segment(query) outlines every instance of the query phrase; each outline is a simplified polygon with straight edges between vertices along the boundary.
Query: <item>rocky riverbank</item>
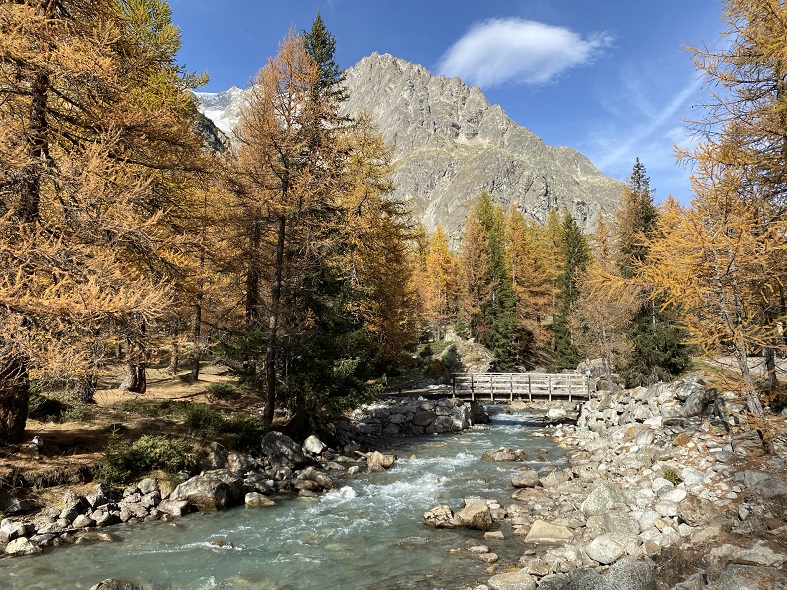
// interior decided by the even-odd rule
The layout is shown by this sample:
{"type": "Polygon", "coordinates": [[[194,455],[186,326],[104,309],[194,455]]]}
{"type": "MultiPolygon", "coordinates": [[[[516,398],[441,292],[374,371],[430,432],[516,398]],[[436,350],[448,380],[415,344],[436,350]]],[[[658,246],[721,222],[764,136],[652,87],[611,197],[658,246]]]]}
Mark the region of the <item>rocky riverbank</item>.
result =
{"type": "MultiPolygon", "coordinates": [[[[473,549],[485,563],[496,563],[495,546],[508,530],[523,540],[523,551],[516,570],[497,574],[475,590],[768,590],[787,588],[787,440],[778,432],[785,433],[785,416],[772,417],[767,431],[742,422],[742,408],[732,394],[720,394],[695,376],[672,383],[601,395],[584,404],[576,424],[555,426],[552,435],[567,450],[568,466],[564,469],[536,471],[524,467],[511,481],[511,503],[466,501],[466,506],[455,514],[448,506],[437,507],[423,516],[431,526],[464,526],[486,530],[483,543],[473,549]]],[[[509,461],[517,452],[509,449],[509,461]]]]}
{"type": "Polygon", "coordinates": [[[0,520],[0,551],[6,556],[38,554],[46,548],[65,544],[114,541],[109,525],[128,524],[181,517],[193,511],[216,510],[238,505],[253,507],[271,506],[282,495],[314,496],[333,488],[335,475],[350,476],[361,470],[380,471],[390,468],[397,458],[393,455],[367,450],[384,445],[384,438],[414,433],[439,433],[460,431],[489,420],[481,405],[452,399],[428,400],[421,397],[388,400],[361,408],[350,417],[336,425],[335,448],[331,448],[312,435],[301,444],[278,432],[270,432],[260,441],[260,454],[229,453],[220,443],[211,443],[199,474],[164,474],[145,478],[127,487],[118,495],[102,485],[96,485],[93,493],[82,495],[68,490],[56,506],[49,506],[33,514],[23,514],[24,503],[11,499],[5,503],[9,512],[21,512],[0,520]]]}

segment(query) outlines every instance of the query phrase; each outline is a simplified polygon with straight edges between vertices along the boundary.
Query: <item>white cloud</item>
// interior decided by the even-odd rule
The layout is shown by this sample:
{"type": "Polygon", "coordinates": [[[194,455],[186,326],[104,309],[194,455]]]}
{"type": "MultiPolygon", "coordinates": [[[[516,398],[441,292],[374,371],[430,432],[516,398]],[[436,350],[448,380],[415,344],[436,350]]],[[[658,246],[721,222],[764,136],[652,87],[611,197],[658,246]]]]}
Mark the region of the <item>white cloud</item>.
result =
{"type": "Polygon", "coordinates": [[[586,38],[568,29],[516,18],[489,20],[477,23],[443,55],[437,67],[439,74],[460,77],[467,83],[484,87],[491,87],[509,82],[534,85],[549,83],[566,70],[579,65],[590,63],[603,49],[611,44],[612,38],[606,34],[593,35],[586,38]]]}

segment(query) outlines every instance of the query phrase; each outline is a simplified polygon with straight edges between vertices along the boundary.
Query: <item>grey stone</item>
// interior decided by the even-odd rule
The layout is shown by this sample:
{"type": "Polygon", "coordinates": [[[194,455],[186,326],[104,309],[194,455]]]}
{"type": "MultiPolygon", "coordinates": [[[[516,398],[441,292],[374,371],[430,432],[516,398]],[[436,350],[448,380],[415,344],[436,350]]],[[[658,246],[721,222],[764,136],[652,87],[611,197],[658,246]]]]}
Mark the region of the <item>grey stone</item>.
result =
{"type": "Polygon", "coordinates": [[[39,546],[32,542],[26,537],[19,537],[12,540],[6,545],[5,552],[8,555],[33,555],[41,553],[42,550],[39,546]]]}
{"type": "Polygon", "coordinates": [[[302,446],[284,434],[276,431],[271,431],[264,436],[261,443],[262,451],[269,459],[272,464],[276,467],[280,467],[295,468],[306,463],[307,459],[302,450],[302,446]]]}
{"type": "Polygon", "coordinates": [[[485,531],[491,530],[492,520],[489,508],[486,502],[482,500],[470,499],[466,499],[464,507],[455,514],[454,518],[462,527],[485,531]]]}
{"type": "Polygon", "coordinates": [[[107,579],[91,587],[89,590],[144,590],[144,587],[133,582],[115,579],[107,579]]]}
{"type": "Polygon", "coordinates": [[[511,482],[514,487],[519,488],[530,488],[535,487],[539,484],[540,480],[538,473],[534,470],[530,469],[526,469],[526,470],[519,472],[512,477],[511,482]]]}
{"type": "Polygon", "coordinates": [[[539,519],[532,523],[530,530],[525,539],[525,542],[537,544],[563,544],[572,540],[574,536],[574,532],[566,526],[556,524],[539,519]]]}
{"type": "Polygon", "coordinates": [[[266,496],[262,494],[255,492],[251,492],[246,494],[244,500],[245,506],[249,508],[266,507],[270,506],[275,505],[275,502],[266,496]]]}
{"type": "Polygon", "coordinates": [[[489,579],[486,585],[492,590],[535,590],[537,584],[535,578],[522,570],[518,571],[498,574],[489,579]]]}
{"type": "Polygon", "coordinates": [[[595,561],[603,565],[607,565],[613,563],[620,558],[626,553],[625,547],[612,538],[610,534],[604,534],[594,539],[586,546],[585,550],[588,556],[595,561]]]}
{"type": "Polygon", "coordinates": [[[583,513],[586,517],[593,515],[602,515],[607,512],[615,506],[624,503],[625,499],[620,489],[614,484],[607,482],[600,482],[592,492],[587,497],[582,504],[581,509],[583,513]]]}
{"type": "Polygon", "coordinates": [[[310,435],[303,443],[303,449],[306,451],[315,455],[319,455],[328,447],[318,437],[314,435],[310,435]]]}

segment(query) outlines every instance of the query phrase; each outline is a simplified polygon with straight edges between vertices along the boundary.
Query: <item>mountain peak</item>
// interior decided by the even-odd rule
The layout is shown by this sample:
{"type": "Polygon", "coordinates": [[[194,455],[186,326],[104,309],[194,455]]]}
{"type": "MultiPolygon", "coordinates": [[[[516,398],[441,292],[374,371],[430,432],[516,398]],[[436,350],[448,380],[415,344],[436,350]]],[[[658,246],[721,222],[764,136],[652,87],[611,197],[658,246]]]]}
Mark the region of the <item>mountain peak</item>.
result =
{"type": "MultiPolygon", "coordinates": [[[[567,208],[586,232],[594,228],[601,214],[611,214],[619,202],[623,186],[621,182],[606,177],[583,155],[568,147],[551,148],[530,131],[511,120],[500,105],[491,105],[478,87],[467,86],[459,77],[434,76],[424,67],[390,55],[374,52],[345,71],[349,99],[341,106],[344,114],[354,116],[367,111],[387,143],[393,146],[397,164],[395,197],[405,200],[430,230],[440,223],[454,240],[458,239],[468,212],[482,192],[488,192],[496,202],[506,208],[512,203],[528,217],[543,222],[550,211],[567,208]]],[[[201,111],[229,136],[239,117],[245,91],[234,87],[222,93],[195,93],[201,105],[201,111]]]]}

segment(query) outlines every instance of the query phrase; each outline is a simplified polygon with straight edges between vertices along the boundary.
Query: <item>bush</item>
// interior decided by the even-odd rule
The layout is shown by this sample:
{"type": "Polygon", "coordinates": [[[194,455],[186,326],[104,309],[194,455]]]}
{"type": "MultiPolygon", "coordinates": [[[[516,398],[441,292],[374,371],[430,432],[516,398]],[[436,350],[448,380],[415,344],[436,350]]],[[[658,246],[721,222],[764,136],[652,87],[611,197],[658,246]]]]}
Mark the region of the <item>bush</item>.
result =
{"type": "Polygon", "coordinates": [[[669,467],[665,467],[662,471],[662,477],[671,483],[676,486],[683,481],[682,480],[677,472],[674,468],[669,467]]]}
{"type": "Polygon", "coordinates": [[[225,383],[213,383],[206,388],[206,392],[210,400],[229,400],[239,398],[239,391],[234,385],[225,383]]]}
{"type": "Polygon", "coordinates": [[[206,404],[188,403],[182,406],[184,417],[186,424],[203,434],[216,434],[222,431],[224,420],[223,415],[206,404]]]}
{"type": "Polygon", "coordinates": [[[243,412],[235,412],[228,417],[225,421],[222,429],[226,433],[234,436],[234,446],[239,450],[245,452],[259,450],[261,441],[266,432],[265,426],[259,417],[243,412]]]}
{"type": "Polygon", "coordinates": [[[173,473],[183,470],[192,471],[197,463],[197,454],[193,446],[187,439],[162,436],[144,435],[130,445],[124,441],[118,429],[114,428],[108,437],[99,465],[95,472],[95,479],[113,489],[121,488],[131,476],[155,470],[160,470],[173,473]]]}

